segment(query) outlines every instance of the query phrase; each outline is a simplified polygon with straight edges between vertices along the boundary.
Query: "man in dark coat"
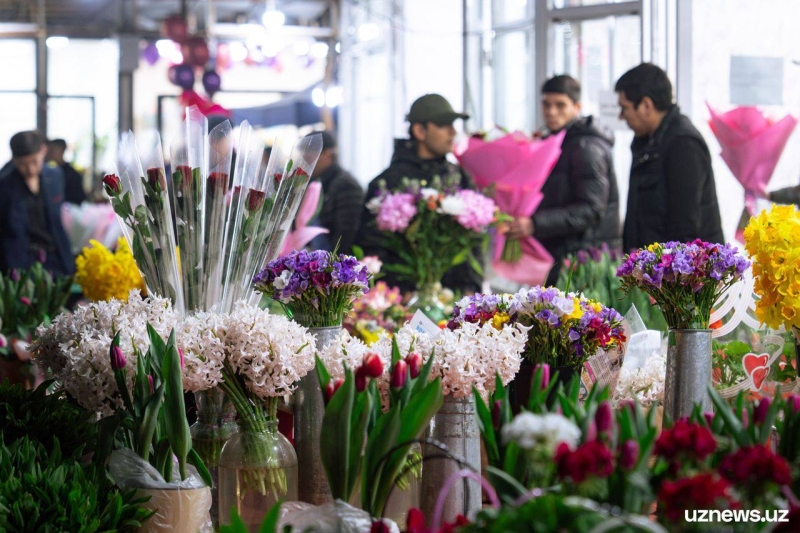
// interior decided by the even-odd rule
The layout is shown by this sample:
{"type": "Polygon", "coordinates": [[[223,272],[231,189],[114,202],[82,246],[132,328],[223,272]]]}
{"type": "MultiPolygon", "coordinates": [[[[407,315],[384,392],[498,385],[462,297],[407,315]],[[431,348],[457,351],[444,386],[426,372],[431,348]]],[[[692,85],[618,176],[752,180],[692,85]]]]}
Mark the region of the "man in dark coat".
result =
{"type": "Polygon", "coordinates": [[[592,117],[581,117],[580,84],[570,76],[562,75],[550,79],[542,86],[542,109],[549,135],[567,130],[561,147],[562,153],[542,189],[543,201],[532,217],[520,217],[509,225],[508,237],[513,238],[534,235],[554,258],[554,265],[546,281],[546,285],[554,285],[557,281],[563,259],[569,254],[604,244],[617,249],[621,247],[618,191],[612,156],[613,138],[599,130],[594,124],[592,117]]]}
{"type": "Polygon", "coordinates": [[[63,176],[60,169],[44,166],[44,161],[46,149],[41,135],[36,130],[16,133],[10,140],[14,169],[0,179],[0,271],[5,272],[17,268],[28,268],[36,261],[42,262],[46,268],[56,275],[65,275],[74,273],[74,263],[70,248],[70,243],[61,221],[61,208],[64,192],[63,176]]]}
{"type": "Polygon", "coordinates": [[[64,160],[64,156],[67,145],[65,139],[54,139],[47,142],[47,162],[59,167],[62,171],[64,178],[64,201],[72,204],[79,205],[87,200],[87,196],[83,187],[83,176],[69,163],[64,160]]]}
{"type": "Polygon", "coordinates": [[[336,156],[336,141],[330,133],[323,131],[310,134],[322,133],[322,151],[311,178],[320,181],[322,188],[322,205],[318,215],[312,224],[328,229],[329,233],[318,236],[312,243],[312,248],[332,251],[338,242],[338,252],[350,254],[357,235],[363,202],[364,191],[356,179],[339,165],[336,156]]]}
{"type": "MultiPolygon", "coordinates": [[[[462,188],[475,189],[473,181],[460,167],[447,160],[446,156],[452,151],[456,133],[453,123],[457,119],[468,119],[468,115],[456,112],[445,98],[437,94],[428,94],[417,99],[413,104],[406,118],[410,124],[408,139],[396,139],[395,150],[389,167],[369,184],[365,199],[367,203],[379,193],[378,186],[381,181],[385,182],[387,189],[393,190],[399,187],[403,178],[414,180],[429,180],[438,175],[443,181],[453,177],[457,178],[462,188]]],[[[401,259],[395,251],[385,248],[383,234],[377,228],[374,216],[365,205],[362,212],[358,243],[363,248],[366,255],[377,255],[384,264],[401,263],[401,259]]],[[[481,290],[482,277],[466,262],[448,271],[441,282],[444,287],[465,292],[477,292],[481,290]]],[[[399,280],[395,274],[386,272],[385,281],[390,285],[397,285],[404,291],[414,290],[413,283],[399,280]]]]}
{"type": "Polygon", "coordinates": [[[710,242],[724,242],[710,153],[705,141],[700,133],[672,101],[672,85],[665,72],[655,65],[644,63],[623,74],[615,86],[621,110],[620,118],[625,120],[636,136],[632,144],[632,164],[623,239],[624,252],[656,242],[676,241],[687,242],[698,238],[710,242]]]}

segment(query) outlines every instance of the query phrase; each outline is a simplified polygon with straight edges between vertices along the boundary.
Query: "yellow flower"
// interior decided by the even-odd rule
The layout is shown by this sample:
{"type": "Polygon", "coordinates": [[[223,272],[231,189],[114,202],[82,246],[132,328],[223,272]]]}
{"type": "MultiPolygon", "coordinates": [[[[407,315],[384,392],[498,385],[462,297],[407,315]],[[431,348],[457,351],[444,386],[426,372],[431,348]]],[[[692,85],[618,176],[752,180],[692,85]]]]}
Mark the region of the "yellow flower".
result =
{"type": "Polygon", "coordinates": [[[501,330],[504,324],[510,320],[510,316],[505,312],[501,312],[494,315],[492,319],[492,324],[495,329],[501,330]]]}
{"type": "Polygon", "coordinates": [[[104,301],[112,298],[126,300],[131,289],[137,288],[145,293],[145,285],[131,252],[125,239],[121,237],[117,243],[117,251],[113,253],[100,243],[94,240],[90,241],[91,247],[85,247],[80,255],[76,259],[76,282],[81,285],[85,296],[94,301],[104,301]]]}
{"type": "Polygon", "coordinates": [[[648,251],[655,253],[660,248],[660,244],[658,243],[653,243],[647,246],[648,251]]]}
{"type": "Polygon", "coordinates": [[[577,297],[573,297],[574,308],[572,313],[565,318],[570,319],[581,319],[584,313],[580,301],[577,297]]]}

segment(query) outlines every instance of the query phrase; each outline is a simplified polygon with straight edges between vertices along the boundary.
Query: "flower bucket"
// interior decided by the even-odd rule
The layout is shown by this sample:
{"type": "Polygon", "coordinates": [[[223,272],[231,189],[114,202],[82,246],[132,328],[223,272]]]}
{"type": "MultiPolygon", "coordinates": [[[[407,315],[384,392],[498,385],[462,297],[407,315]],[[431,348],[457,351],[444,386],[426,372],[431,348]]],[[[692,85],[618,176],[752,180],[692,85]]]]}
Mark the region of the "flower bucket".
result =
{"type": "Polygon", "coordinates": [[[142,526],[140,531],[144,533],[193,533],[211,531],[209,512],[212,501],[211,488],[204,487],[195,489],[137,489],[137,497],[150,496],[149,500],[141,506],[156,512],[142,526]]]}

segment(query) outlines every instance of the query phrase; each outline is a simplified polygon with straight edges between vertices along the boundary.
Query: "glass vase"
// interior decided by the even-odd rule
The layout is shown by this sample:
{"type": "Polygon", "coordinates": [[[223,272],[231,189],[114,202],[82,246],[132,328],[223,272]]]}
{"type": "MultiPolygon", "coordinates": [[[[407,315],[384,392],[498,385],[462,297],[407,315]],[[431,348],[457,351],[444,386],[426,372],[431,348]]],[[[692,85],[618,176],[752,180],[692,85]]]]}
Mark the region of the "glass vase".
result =
{"type": "Polygon", "coordinates": [[[208,469],[213,482],[211,489],[212,499],[212,504],[210,512],[212,523],[215,529],[219,527],[218,502],[219,491],[218,474],[218,463],[222,447],[236,431],[236,414],[235,407],[221,389],[215,388],[194,393],[197,410],[197,420],[191,427],[191,431],[193,448],[198,454],[208,469]]]}
{"type": "Polygon", "coordinates": [[[226,525],[231,523],[231,509],[236,510],[250,532],[257,532],[266,514],[279,500],[284,502],[297,500],[298,488],[297,456],[290,442],[277,429],[277,420],[269,420],[260,422],[258,430],[239,422],[239,430],[228,441],[222,449],[219,460],[219,515],[221,524],[226,525]]]}
{"type": "Polygon", "coordinates": [[[435,323],[439,322],[446,319],[446,315],[440,297],[442,290],[442,285],[438,282],[433,283],[427,283],[420,285],[408,303],[408,309],[411,315],[419,310],[435,323]]]}

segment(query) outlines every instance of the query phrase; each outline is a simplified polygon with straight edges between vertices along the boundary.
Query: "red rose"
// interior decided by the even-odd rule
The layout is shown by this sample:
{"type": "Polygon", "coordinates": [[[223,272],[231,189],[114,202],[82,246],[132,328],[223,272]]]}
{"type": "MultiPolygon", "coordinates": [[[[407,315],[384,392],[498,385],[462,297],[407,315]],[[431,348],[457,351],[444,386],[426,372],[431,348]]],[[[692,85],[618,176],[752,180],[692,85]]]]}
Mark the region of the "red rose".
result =
{"type": "Polygon", "coordinates": [[[177,167],[177,171],[182,176],[182,180],[181,184],[183,188],[190,188],[192,184],[192,168],[187,165],[182,165],[177,167]]]}
{"type": "Polygon", "coordinates": [[[147,177],[148,183],[151,189],[158,193],[166,190],[166,179],[163,172],[163,169],[159,168],[149,168],[147,171],[147,177]]]}
{"type": "Polygon", "coordinates": [[[765,446],[758,445],[754,446],[741,448],[735,452],[724,457],[720,464],[719,471],[724,477],[735,483],[750,486],[760,486],[766,483],[771,482],[781,486],[791,483],[791,471],[789,465],[784,458],[775,454],[765,446]]]}
{"type": "Polygon", "coordinates": [[[734,503],[729,493],[729,485],[726,480],[712,473],[704,473],[692,477],[679,479],[675,481],[664,481],[658,494],[659,508],[663,508],[665,516],[671,521],[683,521],[685,510],[698,509],[717,509],[729,507],[734,503]]]}
{"type": "Polygon", "coordinates": [[[249,189],[247,197],[247,207],[250,212],[255,211],[259,209],[264,203],[266,198],[266,192],[253,189],[249,189]]]}
{"type": "Polygon", "coordinates": [[[222,172],[213,172],[209,174],[207,181],[207,187],[209,191],[213,192],[220,191],[224,191],[227,187],[229,180],[229,174],[222,172]]]}
{"type": "Polygon", "coordinates": [[[611,453],[602,442],[594,440],[583,444],[573,451],[565,443],[561,443],[558,448],[554,459],[557,465],[558,474],[562,478],[569,478],[574,482],[579,484],[590,476],[605,478],[613,472],[614,467],[611,453]]]}
{"type": "Polygon", "coordinates": [[[109,194],[122,194],[121,180],[116,174],[110,174],[105,176],[102,180],[103,184],[105,185],[106,189],[109,194]]]}

